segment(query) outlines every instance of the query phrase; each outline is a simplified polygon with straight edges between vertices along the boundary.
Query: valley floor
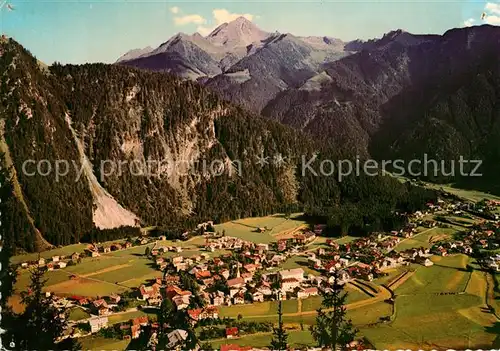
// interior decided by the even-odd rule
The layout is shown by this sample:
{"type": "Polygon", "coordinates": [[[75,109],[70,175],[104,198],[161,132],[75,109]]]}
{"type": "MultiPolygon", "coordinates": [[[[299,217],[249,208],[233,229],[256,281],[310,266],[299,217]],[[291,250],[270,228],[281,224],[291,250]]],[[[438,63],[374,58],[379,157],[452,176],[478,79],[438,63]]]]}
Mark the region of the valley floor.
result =
{"type": "MultiPolygon", "coordinates": [[[[388,275],[369,282],[356,280],[349,283],[346,289],[348,293],[347,306],[348,316],[359,329],[362,336],[378,349],[405,349],[488,348],[499,343],[500,307],[499,276],[482,271],[473,259],[463,254],[445,256],[432,256],[433,265],[428,267],[415,264],[387,270],[388,275]],[[394,305],[385,301],[394,296],[394,305]],[[496,312],[491,314],[490,307],[496,312]]],[[[154,244],[148,244],[105,254],[95,258],[85,258],[83,263],[47,273],[47,290],[62,296],[78,295],[83,296],[100,296],[127,291],[161,275],[144,255],[146,247],[152,248],[154,244]],[[77,279],[68,279],[73,274],[77,279]]],[[[285,220],[279,216],[271,216],[263,219],[251,218],[219,225],[216,229],[247,240],[268,243],[289,235],[305,224],[297,219],[285,220]],[[255,228],[268,227],[264,233],[257,233],[255,228]]],[[[283,301],[283,319],[289,335],[289,344],[293,347],[314,346],[314,342],[308,328],[315,323],[316,310],[321,304],[320,296],[304,299],[283,301]]],[[[242,321],[277,322],[277,301],[243,305],[219,307],[220,317],[242,317],[242,321]]],[[[400,251],[413,248],[430,247],[434,241],[450,237],[468,225],[466,220],[448,228],[437,228],[421,229],[417,235],[401,241],[393,250],[400,251]]],[[[244,346],[264,347],[269,345],[272,333],[259,333],[230,339],[214,339],[209,341],[214,348],[229,343],[244,346]]],[[[126,349],[127,341],[90,336],[80,339],[85,349],[121,350],[126,349]]],[[[204,242],[203,237],[195,237],[185,242],[176,242],[171,245],[182,245],[182,253],[166,253],[165,256],[180,255],[187,257],[199,254],[204,242]]],[[[313,270],[308,268],[306,256],[296,255],[283,262],[278,269],[303,268],[307,273],[318,274],[313,270]]],[[[136,309],[109,316],[109,324],[122,322],[146,314],[136,309]]],[[[20,292],[26,288],[30,276],[24,270],[19,276],[15,291],[20,292]]],[[[47,257],[57,254],[68,254],[80,248],[80,244],[41,254],[47,257]]],[[[326,238],[319,237],[308,245],[306,252],[325,246],[326,238]]],[[[88,314],[84,311],[74,310],[73,320],[87,320],[88,314]]],[[[13,262],[18,263],[34,255],[26,255],[13,258],[13,262]]],[[[17,296],[12,299],[13,308],[22,308],[17,296]]],[[[351,237],[337,238],[337,242],[344,243],[356,239],[351,237]]],[[[215,257],[228,252],[222,249],[209,254],[215,257]]]]}

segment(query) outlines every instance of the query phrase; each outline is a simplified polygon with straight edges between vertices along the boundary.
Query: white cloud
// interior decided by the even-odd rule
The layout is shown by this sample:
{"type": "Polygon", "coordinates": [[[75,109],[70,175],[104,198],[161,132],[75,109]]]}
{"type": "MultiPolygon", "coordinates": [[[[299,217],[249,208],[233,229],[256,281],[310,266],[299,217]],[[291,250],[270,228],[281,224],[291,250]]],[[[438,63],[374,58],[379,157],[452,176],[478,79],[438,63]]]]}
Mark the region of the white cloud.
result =
{"type": "Polygon", "coordinates": [[[216,25],[219,25],[223,23],[230,22],[238,18],[239,17],[244,17],[250,21],[252,21],[254,17],[252,14],[246,14],[230,13],[228,10],[224,9],[216,9],[212,11],[213,16],[216,22],[216,25]]]}
{"type": "Polygon", "coordinates": [[[489,12],[493,14],[500,15],[500,3],[487,3],[485,6],[485,11],[489,12]]]}
{"type": "Polygon", "coordinates": [[[485,16],[483,20],[484,23],[492,25],[500,25],[500,2],[487,2],[484,8],[484,14],[485,16]]]}
{"type": "MultiPolygon", "coordinates": [[[[224,23],[230,22],[235,20],[239,17],[243,17],[250,21],[259,18],[259,16],[255,16],[251,14],[247,13],[242,14],[238,13],[233,13],[225,9],[214,9],[212,12],[213,20],[211,21],[212,25],[207,25],[207,20],[203,16],[196,14],[187,15],[174,17],[174,24],[177,26],[182,26],[190,24],[194,24],[198,25],[197,30],[201,35],[205,36],[211,33],[215,28],[224,23]]],[[[175,6],[170,8],[170,12],[174,14],[178,14],[182,11],[179,7],[175,6]]]]}
{"type": "Polygon", "coordinates": [[[491,25],[499,25],[500,27],[500,16],[492,15],[485,17],[485,22],[491,25]]]}
{"type": "Polygon", "coordinates": [[[174,24],[178,26],[181,26],[189,24],[202,24],[206,23],[206,19],[204,18],[200,15],[196,14],[191,14],[193,15],[187,15],[179,17],[174,17],[174,24]]]}
{"type": "Polygon", "coordinates": [[[475,19],[474,18],[470,18],[464,21],[464,26],[466,27],[470,27],[474,25],[475,21],[475,19]]]}

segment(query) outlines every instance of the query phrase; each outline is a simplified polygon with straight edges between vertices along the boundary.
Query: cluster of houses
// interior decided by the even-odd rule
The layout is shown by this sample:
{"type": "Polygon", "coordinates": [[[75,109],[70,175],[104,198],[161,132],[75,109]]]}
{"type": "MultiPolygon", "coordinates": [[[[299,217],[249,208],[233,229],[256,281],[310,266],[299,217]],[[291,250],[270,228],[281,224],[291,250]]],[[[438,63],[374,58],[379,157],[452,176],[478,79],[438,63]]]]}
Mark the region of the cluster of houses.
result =
{"type": "MultiPolygon", "coordinates": [[[[150,287],[140,287],[142,296],[151,298],[149,291],[157,298],[159,289],[167,289],[167,295],[178,309],[186,309],[194,324],[203,319],[218,317],[218,306],[226,306],[280,299],[302,299],[317,295],[336,279],[339,284],[346,283],[353,279],[364,279],[369,281],[383,274],[383,270],[418,262],[424,266],[432,266],[433,262],[428,258],[434,254],[443,255],[451,253],[460,253],[471,254],[474,246],[488,247],[496,237],[493,230],[482,230],[472,231],[459,240],[452,239],[429,248],[421,247],[397,252],[392,249],[404,239],[415,235],[417,226],[431,228],[437,225],[437,221],[421,219],[428,212],[414,215],[417,219],[401,230],[390,235],[382,233],[359,239],[340,245],[332,240],[327,240],[327,247],[320,247],[313,251],[296,250],[314,239],[316,231],[308,231],[294,235],[291,239],[280,239],[272,249],[266,244],[257,244],[229,236],[225,236],[214,239],[207,239],[205,246],[206,251],[223,250],[233,250],[237,255],[227,254],[211,259],[204,254],[187,258],[179,256],[170,259],[156,258],[159,269],[174,272],[166,275],[162,282],[157,282],[150,287]],[[179,276],[175,274],[185,270],[198,282],[200,289],[199,293],[206,303],[206,308],[189,309],[190,292],[179,288],[179,276]],[[317,275],[306,275],[302,268],[283,270],[277,270],[278,266],[295,253],[306,257],[310,267],[321,273],[317,275]]],[[[498,270],[500,255],[489,257],[488,263],[492,269],[498,270]]],[[[230,339],[238,334],[237,329],[228,328],[226,335],[230,339]]],[[[449,205],[441,203],[433,209],[447,209],[449,205]]],[[[160,302],[153,298],[152,303],[160,302]]]]}
{"type": "MultiPolygon", "coordinates": [[[[157,332],[159,328],[159,324],[156,322],[151,322],[148,316],[139,316],[119,325],[119,329],[123,332],[123,339],[138,339],[146,326],[151,326],[151,333],[148,345],[154,349],[156,344],[158,343],[157,336],[157,332]]],[[[180,329],[175,329],[167,334],[168,342],[167,347],[174,348],[182,343],[186,340],[188,335],[187,331],[180,329]]],[[[97,316],[89,319],[90,329],[91,327],[91,333],[96,333],[100,330],[108,327],[108,316],[97,316]]]]}
{"type": "Polygon", "coordinates": [[[181,256],[174,257],[168,260],[162,260],[160,265],[166,265],[170,273],[161,278],[157,278],[155,282],[149,286],[142,285],[139,289],[139,298],[153,306],[161,304],[161,288],[166,287],[166,294],[172,301],[178,309],[187,308],[192,292],[179,289],[180,278],[177,273],[184,270],[197,282],[200,289],[200,295],[209,306],[234,305],[274,299],[278,290],[283,291],[283,298],[286,298],[286,293],[296,293],[300,292],[299,297],[305,298],[310,295],[318,294],[316,290],[308,289],[312,286],[301,287],[305,281],[304,269],[283,270],[278,272],[261,274],[257,279],[256,272],[262,272],[264,268],[272,268],[277,266],[285,260],[285,256],[269,253],[258,245],[252,244],[253,248],[243,252],[241,257],[245,262],[236,261],[232,255],[226,255],[222,257],[216,257],[207,261],[201,255],[188,258],[181,256]]]}
{"type": "Polygon", "coordinates": [[[104,297],[100,297],[96,299],[92,299],[87,297],[80,296],[60,297],[50,292],[46,292],[46,295],[52,299],[52,303],[55,307],[60,308],[71,308],[77,306],[79,306],[93,315],[100,316],[105,316],[109,315],[115,311],[117,311],[118,304],[121,300],[121,296],[117,294],[112,294],[109,296],[104,297]]]}
{"type": "MultiPolygon", "coordinates": [[[[417,234],[417,226],[431,228],[437,225],[436,221],[423,218],[439,211],[462,211],[460,203],[449,203],[440,200],[437,205],[428,204],[428,211],[410,214],[411,222],[401,230],[388,233],[377,233],[343,244],[330,240],[326,240],[326,246],[307,251],[304,247],[324,232],[325,226],[314,226],[313,230],[304,230],[286,239],[281,239],[273,244],[259,244],[226,235],[221,236],[209,231],[214,225],[210,222],[201,224],[198,229],[205,235],[206,241],[201,252],[189,257],[181,255],[166,257],[165,253],[182,253],[182,247],[167,245],[166,237],[159,237],[149,254],[161,274],[149,284],[142,284],[137,290],[137,300],[145,301],[148,306],[159,307],[165,298],[169,299],[177,310],[185,310],[193,326],[202,320],[219,318],[219,307],[282,299],[305,299],[327,290],[332,283],[344,284],[355,279],[372,280],[384,274],[384,270],[414,263],[430,266],[434,263],[428,258],[434,254],[444,256],[453,253],[471,254],[476,247],[486,249],[498,245],[498,225],[492,228],[490,223],[465,233],[461,237],[438,243],[429,248],[420,247],[397,252],[394,248],[402,241],[417,234]],[[303,257],[310,269],[317,271],[318,275],[308,274],[301,268],[279,269],[281,264],[295,254],[303,257]],[[197,283],[198,291],[184,290],[181,280],[184,274],[197,283]],[[193,308],[193,297],[202,298],[204,308],[193,308]],[[210,252],[217,250],[233,251],[211,258],[210,252]]],[[[121,296],[113,295],[91,301],[85,298],[72,298],[73,303],[83,307],[94,315],[89,321],[92,334],[108,326],[108,315],[113,314],[121,296]]],[[[152,242],[145,238],[140,238],[136,243],[128,242],[106,246],[88,245],[85,255],[94,257],[100,254],[152,242]]],[[[46,265],[47,269],[64,268],[64,262],[77,262],[82,254],[75,253],[69,257],[55,256],[49,261],[41,259],[36,264],[46,265]]],[[[130,330],[129,337],[134,339],[139,337],[142,326],[151,325],[146,317],[140,317],[123,324],[120,328],[130,330]]],[[[175,328],[169,335],[169,344],[172,348],[187,339],[187,331],[175,328]]],[[[499,271],[500,254],[488,257],[486,264],[495,271],[499,271]]],[[[238,337],[238,328],[226,328],[226,338],[238,337]]],[[[156,342],[156,334],[153,327],[150,343],[153,349],[156,342]]],[[[28,262],[22,267],[29,267],[28,262]]]]}
{"type": "Polygon", "coordinates": [[[360,279],[371,281],[375,278],[384,275],[383,271],[403,265],[418,262],[427,265],[431,262],[428,258],[431,254],[429,249],[425,248],[414,249],[398,252],[392,250],[402,239],[397,236],[383,236],[383,234],[375,234],[371,236],[359,239],[342,245],[340,245],[334,241],[328,240],[329,249],[319,248],[314,252],[308,252],[308,263],[311,268],[316,270],[325,276],[336,274],[339,284],[343,284],[353,279],[360,279]]]}
{"type": "Polygon", "coordinates": [[[252,242],[243,240],[244,239],[228,236],[223,236],[219,237],[215,236],[211,238],[207,238],[205,245],[205,250],[209,252],[213,252],[217,250],[234,250],[247,249],[252,248],[259,252],[264,252],[269,250],[269,244],[256,244],[252,242]]]}
{"type": "Polygon", "coordinates": [[[52,271],[58,269],[64,268],[71,264],[76,264],[80,258],[80,253],[75,252],[69,256],[59,255],[53,255],[50,259],[46,259],[42,257],[35,261],[23,262],[21,264],[21,268],[28,268],[34,266],[45,267],[48,271],[52,271]]]}
{"type": "Polygon", "coordinates": [[[431,247],[431,253],[442,256],[446,256],[450,254],[461,253],[469,255],[473,253],[474,249],[496,249],[499,247],[497,233],[486,224],[482,225],[478,225],[478,229],[474,229],[460,234],[456,238],[443,242],[437,243],[431,247]]]}
{"type": "Polygon", "coordinates": [[[489,257],[485,260],[485,263],[487,267],[496,272],[500,272],[500,254],[496,254],[489,257]]]}
{"type": "MultiPolygon", "coordinates": [[[[92,257],[97,257],[103,254],[130,248],[130,247],[134,246],[132,242],[128,241],[122,243],[116,243],[101,245],[95,244],[91,244],[85,249],[86,255],[92,257]]],[[[149,243],[147,238],[143,238],[137,240],[137,244],[141,245],[149,243]]]]}

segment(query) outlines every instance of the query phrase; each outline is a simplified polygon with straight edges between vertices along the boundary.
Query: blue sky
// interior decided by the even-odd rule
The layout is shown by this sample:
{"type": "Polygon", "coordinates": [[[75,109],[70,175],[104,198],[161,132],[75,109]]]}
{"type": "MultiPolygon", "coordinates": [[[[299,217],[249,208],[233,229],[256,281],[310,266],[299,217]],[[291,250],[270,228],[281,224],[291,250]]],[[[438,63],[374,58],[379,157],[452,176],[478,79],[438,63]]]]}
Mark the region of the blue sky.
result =
{"type": "Polygon", "coordinates": [[[480,24],[485,22],[500,25],[500,0],[482,1],[417,0],[395,1],[357,0],[343,1],[283,1],[255,0],[215,2],[211,1],[111,0],[78,1],[7,0],[15,9],[9,12],[5,5],[0,11],[0,29],[3,33],[16,39],[41,60],[49,64],[55,61],[64,63],[113,62],[129,49],[151,46],[156,47],[177,32],[193,33],[199,31],[205,34],[216,25],[239,15],[244,15],[264,30],[271,31],[289,32],[298,35],[325,35],[347,40],[379,37],[391,30],[400,28],[413,33],[443,33],[450,28],[480,24]],[[488,15],[484,21],[480,18],[483,10],[488,15]]]}

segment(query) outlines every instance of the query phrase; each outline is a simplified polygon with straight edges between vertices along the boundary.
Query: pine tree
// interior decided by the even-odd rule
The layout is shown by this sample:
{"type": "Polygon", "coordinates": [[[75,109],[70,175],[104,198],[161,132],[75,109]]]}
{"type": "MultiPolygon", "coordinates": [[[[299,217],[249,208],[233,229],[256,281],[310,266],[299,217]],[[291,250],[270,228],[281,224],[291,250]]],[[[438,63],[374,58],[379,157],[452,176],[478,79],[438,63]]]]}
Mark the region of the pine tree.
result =
{"type": "Polygon", "coordinates": [[[270,346],[271,350],[278,350],[282,351],[287,349],[287,340],[288,336],[283,327],[282,314],[283,316],[282,309],[282,302],[278,293],[279,304],[278,302],[278,327],[273,328],[273,338],[270,346]]]}
{"type": "MultiPolygon", "coordinates": [[[[5,332],[2,338],[5,347],[12,349],[16,344],[9,345],[13,339],[13,335],[15,320],[15,316],[11,308],[8,304],[8,300],[12,296],[13,288],[17,278],[16,271],[10,264],[10,259],[13,249],[12,244],[8,239],[8,234],[7,226],[4,224],[0,226],[0,232],[2,244],[0,255],[0,263],[1,267],[0,272],[0,302],[1,312],[0,327],[5,332]]],[[[7,171],[3,166],[4,162],[0,162],[0,215],[5,215],[8,210],[8,204],[13,196],[13,187],[7,171]]],[[[4,160],[3,153],[0,157],[0,161],[4,160]]]]}
{"type": "Polygon", "coordinates": [[[345,302],[347,297],[347,293],[342,291],[342,287],[337,284],[338,276],[334,275],[334,283],[330,290],[323,294],[323,299],[322,306],[317,311],[316,325],[310,327],[312,335],[321,347],[327,347],[336,350],[338,349],[345,350],[347,345],[356,338],[357,330],[353,326],[352,321],[346,317],[346,313],[345,302]]]}
{"type": "Polygon", "coordinates": [[[65,323],[65,317],[61,316],[62,312],[52,305],[50,300],[43,291],[47,279],[44,278],[44,268],[40,266],[36,266],[31,272],[31,281],[27,292],[22,292],[22,301],[25,307],[25,311],[17,319],[17,327],[15,331],[15,339],[16,349],[35,350],[77,350],[81,347],[74,339],[68,338],[58,342],[64,331],[65,323]]]}
{"type": "Polygon", "coordinates": [[[172,324],[172,320],[174,320],[174,316],[176,312],[175,307],[170,299],[163,295],[163,300],[160,306],[160,310],[158,314],[158,322],[159,326],[158,333],[158,349],[165,349],[168,342],[167,334],[167,330],[172,324]]]}
{"type": "Polygon", "coordinates": [[[191,323],[191,319],[188,314],[186,310],[180,310],[175,313],[173,317],[171,325],[174,329],[178,329],[185,330],[188,334],[187,338],[183,344],[182,350],[192,350],[199,347],[199,342],[195,331],[191,323]]]}

